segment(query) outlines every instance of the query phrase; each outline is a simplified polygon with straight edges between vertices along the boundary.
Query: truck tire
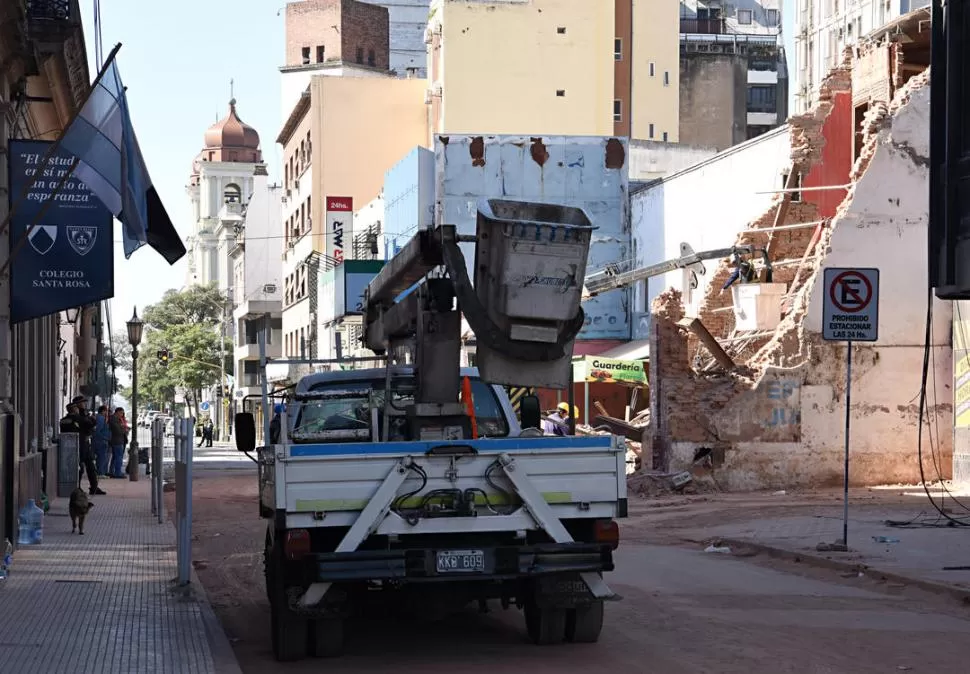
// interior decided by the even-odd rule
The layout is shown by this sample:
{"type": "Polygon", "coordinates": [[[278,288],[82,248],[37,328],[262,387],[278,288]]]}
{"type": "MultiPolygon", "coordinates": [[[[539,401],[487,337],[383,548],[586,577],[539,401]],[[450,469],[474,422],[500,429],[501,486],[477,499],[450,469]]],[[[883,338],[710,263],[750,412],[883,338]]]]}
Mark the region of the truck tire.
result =
{"type": "Polygon", "coordinates": [[[531,640],[537,645],[547,645],[560,643],[564,640],[567,618],[567,611],[560,609],[541,608],[534,603],[530,602],[525,606],[525,616],[527,632],[531,640]]]}
{"type": "Polygon", "coordinates": [[[604,604],[603,600],[598,600],[587,606],[569,610],[566,617],[565,636],[567,641],[575,643],[597,643],[602,629],[604,616],[604,604]]]}
{"type": "Polygon", "coordinates": [[[310,621],[309,628],[309,649],[312,655],[319,658],[337,657],[343,653],[344,645],[344,620],[339,618],[323,618],[310,621]]]}
{"type": "Polygon", "coordinates": [[[267,570],[267,586],[270,591],[272,646],[275,659],[281,662],[296,661],[306,657],[309,638],[307,620],[289,609],[285,589],[285,580],[280,572],[281,550],[275,546],[270,552],[267,570]]]}

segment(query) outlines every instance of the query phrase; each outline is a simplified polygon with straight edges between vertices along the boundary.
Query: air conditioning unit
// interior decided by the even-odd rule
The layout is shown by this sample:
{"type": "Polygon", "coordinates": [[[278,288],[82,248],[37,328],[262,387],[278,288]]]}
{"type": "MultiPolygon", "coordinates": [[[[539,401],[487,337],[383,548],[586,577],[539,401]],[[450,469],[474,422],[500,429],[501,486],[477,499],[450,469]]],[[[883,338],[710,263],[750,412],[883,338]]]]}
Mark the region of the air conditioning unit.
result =
{"type": "Polygon", "coordinates": [[[440,84],[435,84],[434,87],[434,95],[440,98],[443,94],[443,86],[440,84]]]}
{"type": "Polygon", "coordinates": [[[278,288],[276,284],[265,284],[263,287],[263,292],[266,294],[274,294],[277,292],[278,288]]]}
{"type": "Polygon", "coordinates": [[[295,179],[294,182],[294,187],[295,189],[299,189],[300,187],[300,183],[299,179],[295,179]]]}
{"type": "Polygon", "coordinates": [[[424,37],[424,44],[430,44],[432,41],[433,34],[432,30],[430,26],[425,28],[424,37]]]}
{"type": "Polygon", "coordinates": [[[295,247],[295,243],[297,243],[293,240],[291,240],[287,242],[287,248],[291,250],[295,247]]]}
{"type": "Polygon", "coordinates": [[[426,106],[427,105],[431,104],[433,96],[433,93],[431,89],[427,89],[425,92],[424,102],[426,106]]]}
{"type": "Polygon", "coordinates": [[[292,195],[292,191],[291,189],[287,189],[285,195],[287,197],[291,197],[292,195]]]}

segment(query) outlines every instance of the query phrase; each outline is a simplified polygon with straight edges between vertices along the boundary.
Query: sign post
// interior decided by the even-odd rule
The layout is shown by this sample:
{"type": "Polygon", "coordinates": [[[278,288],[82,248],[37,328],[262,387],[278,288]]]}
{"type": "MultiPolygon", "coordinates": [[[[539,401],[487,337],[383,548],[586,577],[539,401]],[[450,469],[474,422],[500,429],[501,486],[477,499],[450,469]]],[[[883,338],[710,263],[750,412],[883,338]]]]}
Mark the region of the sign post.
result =
{"type": "Polygon", "coordinates": [[[825,341],[846,341],[845,430],[843,534],[841,545],[847,549],[849,468],[851,412],[851,371],[853,342],[873,342],[878,341],[879,270],[874,268],[825,268],[824,273],[822,336],[825,341]]]}

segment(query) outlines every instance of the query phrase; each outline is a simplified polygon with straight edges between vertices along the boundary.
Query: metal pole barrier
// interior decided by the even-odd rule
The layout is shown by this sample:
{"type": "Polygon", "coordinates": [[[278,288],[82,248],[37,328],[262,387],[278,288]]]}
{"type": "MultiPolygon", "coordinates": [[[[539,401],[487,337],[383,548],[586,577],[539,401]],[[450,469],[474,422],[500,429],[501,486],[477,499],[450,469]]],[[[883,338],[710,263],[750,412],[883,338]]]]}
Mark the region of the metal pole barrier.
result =
{"type": "Polygon", "coordinates": [[[177,557],[178,585],[183,586],[189,582],[189,575],[186,563],[187,558],[186,543],[186,500],[185,450],[186,446],[184,432],[184,419],[175,419],[174,424],[176,489],[177,499],[177,557]]]}
{"type": "Polygon", "coordinates": [[[185,459],[186,467],[185,471],[186,477],[186,509],[185,520],[186,524],[185,531],[185,584],[190,582],[191,557],[192,519],[193,473],[194,428],[194,424],[191,418],[184,420],[185,426],[185,459]]]}
{"type": "Polygon", "coordinates": [[[155,448],[154,454],[152,458],[153,462],[153,480],[158,498],[158,508],[157,513],[158,519],[158,523],[163,523],[165,506],[164,505],[163,455],[164,447],[164,424],[160,421],[156,419],[153,423],[153,436],[155,440],[152,444],[155,448]]]}
{"type": "MultiPolygon", "coordinates": [[[[149,460],[149,470],[154,469],[154,458],[156,451],[156,440],[154,419],[152,423],[149,427],[149,449],[150,453],[149,460]]],[[[158,507],[159,495],[156,490],[156,481],[152,475],[151,482],[151,511],[154,516],[158,513],[158,507]]]]}

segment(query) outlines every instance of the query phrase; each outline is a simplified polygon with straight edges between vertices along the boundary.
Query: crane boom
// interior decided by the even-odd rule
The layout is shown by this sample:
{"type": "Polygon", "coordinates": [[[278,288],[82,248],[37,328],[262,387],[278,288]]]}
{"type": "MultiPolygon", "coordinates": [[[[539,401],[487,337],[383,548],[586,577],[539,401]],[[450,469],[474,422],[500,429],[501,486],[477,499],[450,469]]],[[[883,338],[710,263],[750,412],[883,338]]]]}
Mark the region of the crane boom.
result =
{"type": "MultiPolygon", "coordinates": [[[[681,243],[681,256],[651,265],[630,270],[621,270],[618,265],[608,265],[606,268],[588,275],[585,280],[583,298],[586,299],[615,289],[628,287],[639,281],[680,269],[688,269],[700,266],[699,273],[704,274],[703,261],[729,257],[739,258],[743,255],[753,255],[761,249],[751,245],[741,245],[705,251],[695,252],[687,243],[681,243]]],[[[766,266],[770,268],[766,253],[762,250],[766,266]]]]}

